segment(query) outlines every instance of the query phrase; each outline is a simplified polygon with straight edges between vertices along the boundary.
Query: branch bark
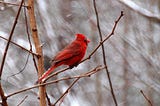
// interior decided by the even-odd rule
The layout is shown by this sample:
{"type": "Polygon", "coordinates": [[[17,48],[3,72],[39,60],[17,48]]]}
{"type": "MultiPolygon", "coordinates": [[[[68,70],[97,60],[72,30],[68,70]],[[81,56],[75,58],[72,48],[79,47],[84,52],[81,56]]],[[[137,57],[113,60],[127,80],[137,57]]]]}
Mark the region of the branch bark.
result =
{"type": "MultiPolygon", "coordinates": [[[[38,66],[38,77],[39,77],[43,74],[44,70],[43,56],[41,44],[39,39],[37,31],[36,20],[34,14],[34,0],[28,0],[28,12],[29,16],[30,26],[32,33],[32,35],[34,42],[36,50],[36,54],[37,52],[39,56],[37,56],[38,66]]],[[[39,89],[40,105],[41,106],[46,106],[46,102],[45,97],[46,97],[45,90],[46,92],[45,86],[40,86],[39,89]]]]}
{"type": "Polygon", "coordinates": [[[105,67],[98,66],[96,67],[92,70],[90,71],[77,76],[70,77],[66,77],[59,79],[51,81],[46,83],[42,83],[37,85],[35,85],[31,87],[22,89],[12,93],[5,97],[8,98],[17,94],[19,94],[26,91],[36,88],[41,87],[39,86],[49,85],[55,83],[57,83],[61,81],[72,79],[83,78],[81,77],[85,78],[83,77],[89,77],[94,74],[104,69],[105,67]]]}
{"type": "MultiPolygon", "coordinates": [[[[107,67],[107,65],[105,53],[104,44],[102,43],[101,47],[102,47],[103,61],[104,64],[106,68],[104,69],[106,69],[106,73],[108,78],[111,91],[112,96],[115,104],[115,106],[119,106],[118,105],[115,94],[113,88],[111,79],[109,71],[107,67]]],[[[100,26],[99,21],[99,17],[96,5],[96,1],[94,0],[93,0],[93,4],[95,12],[97,24],[97,26],[100,38],[100,42],[101,42],[105,41],[103,40],[100,26]]],[[[121,11],[121,15],[119,16],[118,20],[115,21],[115,24],[109,37],[114,34],[114,31],[118,22],[121,18],[123,15],[123,11],[121,11]]]]}
{"type": "Polygon", "coordinates": [[[150,99],[144,94],[143,90],[140,90],[140,92],[146,100],[150,105],[150,106],[154,106],[153,105],[150,99]]]}
{"type": "MultiPolygon", "coordinates": [[[[11,40],[16,26],[17,25],[17,21],[19,17],[23,2],[25,1],[23,0],[22,0],[17,13],[13,26],[11,30],[9,38],[4,52],[1,65],[0,70],[0,80],[2,75],[2,74],[5,61],[8,51],[10,43],[11,40]]],[[[4,106],[8,106],[7,101],[7,99],[5,95],[1,84],[1,79],[0,82],[0,94],[2,101],[2,105],[4,106]]]]}

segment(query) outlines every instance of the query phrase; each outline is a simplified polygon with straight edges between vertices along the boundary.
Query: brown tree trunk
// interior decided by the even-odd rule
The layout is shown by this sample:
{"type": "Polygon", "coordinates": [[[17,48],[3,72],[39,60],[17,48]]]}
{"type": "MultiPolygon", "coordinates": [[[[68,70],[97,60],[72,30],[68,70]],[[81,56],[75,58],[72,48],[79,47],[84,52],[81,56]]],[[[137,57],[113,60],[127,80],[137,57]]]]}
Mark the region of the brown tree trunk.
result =
{"type": "MultiPolygon", "coordinates": [[[[28,11],[30,22],[30,26],[32,33],[33,40],[35,45],[36,51],[36,53],[40,56],[37,56],[38,62],[38,77],[39,77],[43,74],[44,70],[43,56],[41,44],[38,36],[36,24],[36,20],[34,14],[34,0],[28,0],[28,11]]],[[[45,97],[46,97],[45,92],[45,86],[40,86],[39,89],[40,105],[41,106],[46,106],[46,102],[45,97]]]]}

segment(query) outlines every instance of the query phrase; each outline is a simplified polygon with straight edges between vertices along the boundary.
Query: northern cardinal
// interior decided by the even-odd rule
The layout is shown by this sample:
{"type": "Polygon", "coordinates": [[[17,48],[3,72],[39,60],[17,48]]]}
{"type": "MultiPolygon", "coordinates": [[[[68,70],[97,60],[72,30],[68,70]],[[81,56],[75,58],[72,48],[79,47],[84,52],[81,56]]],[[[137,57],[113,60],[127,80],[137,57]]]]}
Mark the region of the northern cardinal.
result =
{"type": "Polygon", "coordinates": [[[70,69],[71,68],[74,68],[72,67],[77,66],[84,56],[85,55],[88,44],[91,41],[84,36],[86,35],[80,34],[76,34],[76,38],[72,43],[67,46],[62,50],[54,57],[52,61],[52,65],[38,80],[38,82],[42,82],[52,71],[59,66],[64,65],[68,65],[70,69]]]}

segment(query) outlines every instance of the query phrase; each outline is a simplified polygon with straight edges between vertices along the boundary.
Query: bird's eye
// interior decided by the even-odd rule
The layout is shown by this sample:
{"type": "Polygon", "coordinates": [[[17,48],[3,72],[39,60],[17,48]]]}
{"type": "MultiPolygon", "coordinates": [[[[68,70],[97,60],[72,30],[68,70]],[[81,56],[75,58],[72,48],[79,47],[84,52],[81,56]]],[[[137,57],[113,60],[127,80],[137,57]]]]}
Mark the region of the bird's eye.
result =
{"type": "Polygon", "coordinates": [[[84,42],[87,42],[87,39],[84,39],[84,42]]]}
{"type": "Polygon", "coordinates": [[[88,45],[88,40],[86,39],[84,39],[85,44],[88,45]]]}

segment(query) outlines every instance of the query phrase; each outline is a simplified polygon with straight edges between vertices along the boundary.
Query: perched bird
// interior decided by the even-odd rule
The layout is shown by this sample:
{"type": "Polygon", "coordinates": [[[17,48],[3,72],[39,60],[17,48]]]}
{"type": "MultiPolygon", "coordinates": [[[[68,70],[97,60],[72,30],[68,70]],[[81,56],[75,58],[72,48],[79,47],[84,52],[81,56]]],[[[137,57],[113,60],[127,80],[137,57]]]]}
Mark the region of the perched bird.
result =
{"type": "Polygon", "coordinates": [[[70,44],[63,49],[59,52],[58,53],[53,59],[52,62],[52,66],[39,78],[37,82],[40,82],[44,81],[44,80],[52,71],[59,66],[63,65],[67,65],[70,67],[68,68],[73,68],[73,67],[78,65],[79,63],[83,58],[86,52],[87,47],[89,42],[91,41],[84,36],[86,35],[80,34],[76,34],[76,39],[70,44]]]}

